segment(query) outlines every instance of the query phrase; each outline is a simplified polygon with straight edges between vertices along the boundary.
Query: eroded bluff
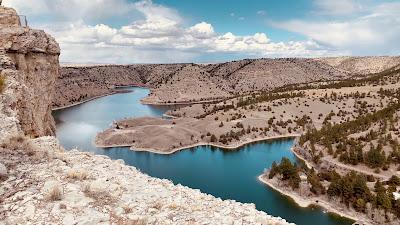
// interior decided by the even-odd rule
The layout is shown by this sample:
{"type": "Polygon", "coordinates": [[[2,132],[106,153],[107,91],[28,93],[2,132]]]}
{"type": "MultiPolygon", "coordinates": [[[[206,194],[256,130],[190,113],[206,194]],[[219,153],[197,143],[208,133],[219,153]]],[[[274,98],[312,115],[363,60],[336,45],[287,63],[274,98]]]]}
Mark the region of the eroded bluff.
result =
{"type": "Polygon", "coordinates": [[[55,39],[43,31],[31,29],[28,27],[21,26],[20,19],[15,10],[8,8],[0,7],[0,71],[1,75],[5,81],[4,93],[0,96],[0,124],[0,142],[11,136],[21,133],[32,137],[36,137],[55,134],[55,124],[51,112],[51,104],[53,100],[55,91],[55,83],[59,73],[59,65],[58,61],[60,52],[60,48],[55,39]]]}

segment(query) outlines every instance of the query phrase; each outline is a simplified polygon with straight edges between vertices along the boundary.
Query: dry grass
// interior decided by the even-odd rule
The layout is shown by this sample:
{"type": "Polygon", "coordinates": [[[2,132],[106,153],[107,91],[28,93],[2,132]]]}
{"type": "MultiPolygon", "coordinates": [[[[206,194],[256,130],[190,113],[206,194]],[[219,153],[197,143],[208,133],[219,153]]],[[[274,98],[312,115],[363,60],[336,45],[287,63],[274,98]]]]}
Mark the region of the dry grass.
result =
{"type": "Polygon", "coordinates": [[[110,212],[110,221],[112,224],[121,225],[146,225],[147,223],[147,219],[143,218],[133,219],[124,218],[120,216],[115,214],[114,212],[110,212]]]}
{"type": "Polygon", "coordinates": [[[154,204],[150,207],[157,209],[157,210],[161,210],[161,209],[163,206],[161,202],[154,202],[154,204]]]}
{"type": "Polygon", "coordinates": [[[56,186],[53,186],[51,190],[47,193],[47,199],[51,201],[58,201],[62,199],[63,192],[60,186],[58,185],[54,185],[56,186]]]}
{"type": "Polygon", "coordinates": [[[96,191],[92,191],[90,187],[90,183],[86,182],[87,183],[82,184],[82,191],[84,192],[85,196],[91,198],[95,200],[96,201],[92,204],[95,206],[102,207],[105,205],[111,205],[118,201],[117,200],[117,199],[112,196],[108,193],[104,191],[99,191],[101,192],[96,191]]]}
{"type": "Polygon", "coordinates": [[[6,80],[4,75],[0,75],[0,94],[2,94],[5,88],[6,84],[6,80]]]}
{"type": "Polygon", "coordinates": [[[121,208],[123,208],[125,214],[128,214],[132,212],[133,211],[131,207],[129,205],[125,205],[121,208]]]}
{"type": "Polygon", "coordinates": [[[1,144],[1,147],[6,149],[15,150],[23,150],[29,154],[27,155],[34,155],[37,150],[36,146],[25,136],[23,135],[18,135],[13,137],[12,137],[6,142],[1,144]]]}
{"type": "Polygon", "coordinates": [[[82,169],[76,170],[77,169],[72,169],[68,172],[67,177],[67,178],[75,180],[81,180],[79,181],[86,180],[88,177],[88,172],[86,170],[82,169]]]}

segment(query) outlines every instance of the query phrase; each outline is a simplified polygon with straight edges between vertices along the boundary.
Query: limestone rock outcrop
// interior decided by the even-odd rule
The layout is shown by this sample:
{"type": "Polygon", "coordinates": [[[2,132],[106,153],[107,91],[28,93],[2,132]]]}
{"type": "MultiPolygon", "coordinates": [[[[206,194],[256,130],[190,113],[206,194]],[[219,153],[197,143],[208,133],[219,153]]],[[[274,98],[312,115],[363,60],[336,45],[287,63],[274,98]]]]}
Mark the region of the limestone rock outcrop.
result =
{"type": "Polygon", "coordinates": [[[9,15],[7,16],[0,16],[0,55],[1,75],[6,79],[6,88],[0,98],[1,121],[0,136],[0,141],[7,138],[6,133],[16,134],[19,129],[26,135],[36,137],[55,134],[55,124],[51,114],[52,107],[50,105],[53,100],[55,91],[55,83],[59,73],[58,57],[59,59],[60,49],[56,41],[51,36],[40,30],[35,30],[28,27],[22,27],[19,22],[19,18],[15,10],[8,8],[0,7],[0,15],[9,15]]]}
{"type": "Polygon", "coordinates": [[[0,6],[1,7],[0,12],[0,26],[2,27],[6,26],[10,27],[15,26],[19,26],[21,25],[19,16],[17,14],[14,9],[10,8],[2,7],[0,6]]]}

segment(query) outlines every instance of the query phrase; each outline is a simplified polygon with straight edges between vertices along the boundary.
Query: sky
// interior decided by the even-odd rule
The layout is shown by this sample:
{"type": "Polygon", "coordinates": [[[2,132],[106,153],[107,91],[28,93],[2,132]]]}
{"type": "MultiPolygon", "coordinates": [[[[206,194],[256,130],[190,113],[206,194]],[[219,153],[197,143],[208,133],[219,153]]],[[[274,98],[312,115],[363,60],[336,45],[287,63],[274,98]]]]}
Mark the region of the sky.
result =
{"type": "Polygon", "coordinates": [[[30,27],[44,30],[54,36],[60,45],[61,49],[60,62],[65,63],[114,63],[119,64],[142,63],[161,63],[192,62],[203,63],[229,61],[246,58],[307,57],[339,56],[346,55],[358,56],[373,55],[400,55],[400,0],[203,0],[199,1],[191,0],[3,0],[3,4],[14,8],[22,15],[26,15],[30,27]]]}

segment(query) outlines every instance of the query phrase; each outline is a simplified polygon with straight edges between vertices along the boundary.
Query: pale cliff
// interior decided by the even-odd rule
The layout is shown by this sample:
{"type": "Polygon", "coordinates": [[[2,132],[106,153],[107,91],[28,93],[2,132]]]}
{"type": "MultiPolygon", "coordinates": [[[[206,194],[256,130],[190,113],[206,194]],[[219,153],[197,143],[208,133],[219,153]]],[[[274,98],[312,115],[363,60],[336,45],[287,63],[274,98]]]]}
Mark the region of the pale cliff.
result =
{"type": "MultiPolygon", "coordinates": [[[[7,8],[0,8],[1,12],[8,16],[0,16],[0,63],[2,67],[1,74],[6,78],[6,88],[4,93],[1,98],[2,123],[16,123],[20,126],[24,134],[34,137],[55,134],[55,125],[52,117],[50,104],[54,97],[55,83],[59,73],[58,58],[60,51],[59,47],[55,40],[43,31],[20,26],[18,16],[14,10],[7,8]],[[11,119],[15,116],[15,120],[11,119]]],[[[4,124],[3,126],[11,127],[11,124],[4,124]]],[[[0,138],[7,138],[4,133],[0,138]]]]}
{"type": "Polygon", "coordinates": [[[54,134],[54,122],[50,113],[58,74],[58,59],[59,49],[57,43],[45,32],[21,27],[14,10],[0,7],[0,15],[6,13],[11,17],[0,17],[0,71],[6,82],[5,89],[0,95],[0,224],[130,224],[288,224],[284,219],[273,217],[255,209],[254,204],[244,204],[229,200],[223,200],[180,185],[175,185],[169,181],[151,177],[142,173],[135,168],[124,164],[121,160],[115,161],[103,156],[98,156],[76,151],[64,151],[54,136],[44,136],[54,134]]]}

